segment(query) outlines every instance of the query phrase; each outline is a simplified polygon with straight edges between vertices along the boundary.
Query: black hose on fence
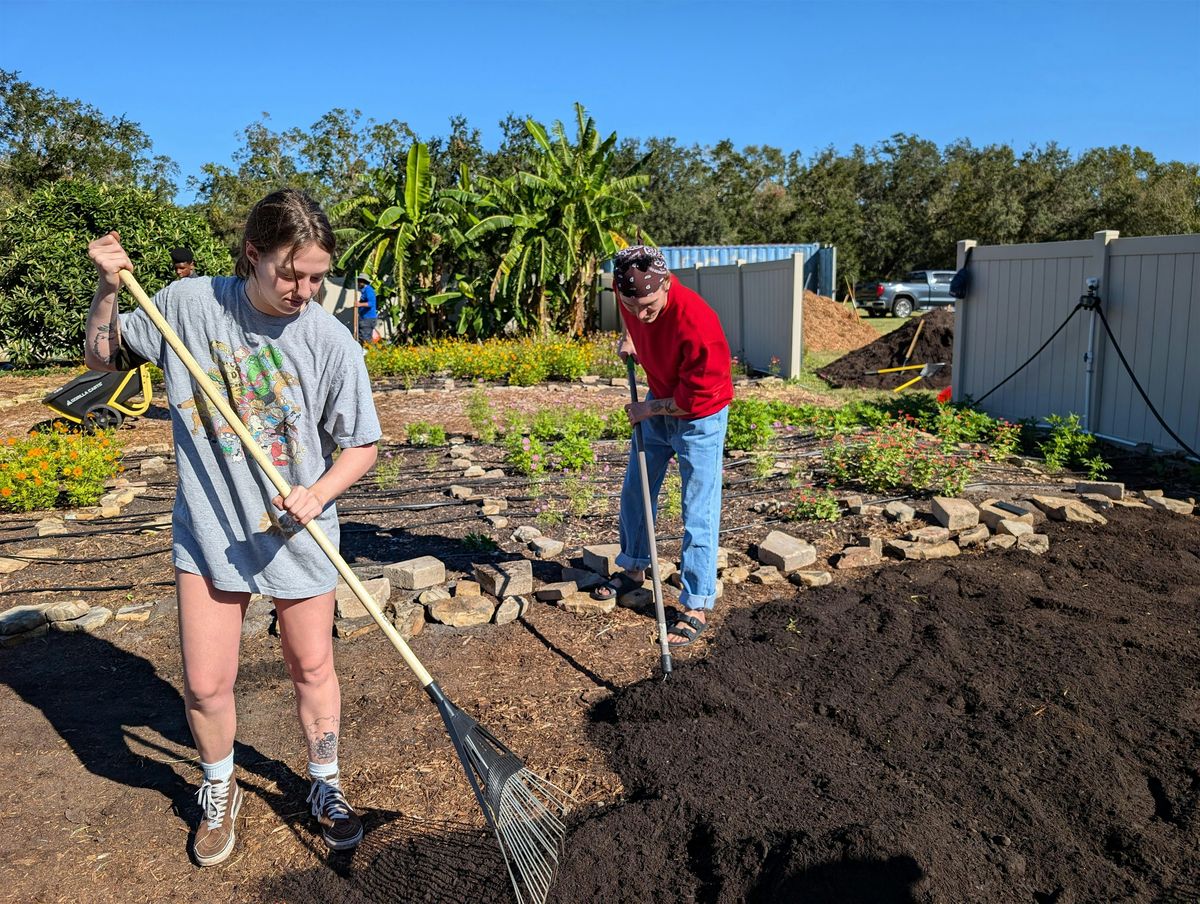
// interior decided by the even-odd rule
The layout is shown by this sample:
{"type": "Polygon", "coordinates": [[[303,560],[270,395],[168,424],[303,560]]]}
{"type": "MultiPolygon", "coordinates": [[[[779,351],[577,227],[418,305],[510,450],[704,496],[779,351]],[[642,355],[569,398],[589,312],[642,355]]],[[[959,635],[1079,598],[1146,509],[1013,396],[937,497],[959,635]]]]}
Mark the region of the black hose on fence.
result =
{"type": "Polygon", "coordinates": [[[1022,364],[980,398],[973,400],[974,404],[978,405],[1013,378],[1034,360],[1053,340],[1068,324],[1077,312],[1085,307],[1081,300],[1071,311],[1063,322],[1037,350],[1022,364]]]}
{"type": "Polygon", "coordinates": [[[1173,440],[1192,457],[1200,458],[1200,454],[1190,447],[1165,421],[1146,393],[1133,371],[1115,337],[1100,305],[1096,303],[1094,310],[1099,316],[1106,333],[1124,368],[1138,392],[1157,421],[1173,440]]]}

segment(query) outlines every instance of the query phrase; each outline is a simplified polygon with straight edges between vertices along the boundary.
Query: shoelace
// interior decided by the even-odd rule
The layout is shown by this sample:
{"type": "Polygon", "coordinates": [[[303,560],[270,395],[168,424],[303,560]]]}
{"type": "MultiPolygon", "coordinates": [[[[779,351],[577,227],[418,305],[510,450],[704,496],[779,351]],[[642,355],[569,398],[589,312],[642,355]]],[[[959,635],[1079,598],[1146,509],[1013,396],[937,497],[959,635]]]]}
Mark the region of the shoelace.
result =
{"type": "Polygon", "coordinates": [[[346,819],[351,815],[351,810],[343,792],[340,787],[318,779],[314,781],[306,802],[312,805],[312,812],[314,816],[324,815],[331,820],[346,819]]]}
{"type": "Polygon", "coordinates": [[[215,829],[219,827],[223,819],[227,805],[229,792],[229,782],[225,781],[213,783],[205,780],[200,787],[197,793],[197,800],[206,817],[209,829],[215,829]]]}

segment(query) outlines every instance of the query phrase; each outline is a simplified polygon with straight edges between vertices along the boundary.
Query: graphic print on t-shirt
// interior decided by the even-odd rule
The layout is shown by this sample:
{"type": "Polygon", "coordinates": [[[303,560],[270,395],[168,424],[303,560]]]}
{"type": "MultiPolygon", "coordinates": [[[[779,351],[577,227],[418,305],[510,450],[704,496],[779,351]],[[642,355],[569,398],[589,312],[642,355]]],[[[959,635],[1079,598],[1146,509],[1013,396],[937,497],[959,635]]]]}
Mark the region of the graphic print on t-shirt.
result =
{"type": "MultiPolygon", "coordinates": [[[[257,443],[276,466],[302,461],[305,452],[298,439],[298,425],[303,412],[300,406],[286,389],[299,384],[294,375],[282,369],[284,357],[277,347],[269,344],[254,352],[242,346],[234,350],[224,342],[212,340],[209,344],[215,368],[206,371],[215,384],[223,388],[232,406],[257,443]]],[[[206,432],[210,440],[217,443],[226,457],[240,460],[244,453],[236,433],[201,392],[181,405],[181,409],[192,408],[192,433],[206,432]]]]}

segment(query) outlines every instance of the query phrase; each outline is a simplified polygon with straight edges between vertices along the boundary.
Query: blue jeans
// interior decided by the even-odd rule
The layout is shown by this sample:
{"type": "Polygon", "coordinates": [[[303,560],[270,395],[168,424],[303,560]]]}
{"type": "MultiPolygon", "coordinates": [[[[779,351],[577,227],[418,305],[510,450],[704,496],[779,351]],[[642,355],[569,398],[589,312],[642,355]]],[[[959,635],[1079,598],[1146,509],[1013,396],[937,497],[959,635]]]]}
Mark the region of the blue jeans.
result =
{"type": "MultiPolygon", "coordinates": [[[[643,421],[642,426],[653,514],[657,516],[658,498],[670,458],[677,455],[682,485],[682,514],[684,526],[681,569],[682,587],[680,601],[685,609],[713,609],[716,597],[718,533],[720,525],[723,453],[728,416],[727,407],[714,414],[695,420],[656,415],[643,421]]],[[[644,569],[650,565],[650,551],[645,523],[644,504],[635,441],[631,446],[629,462],[621,494],[620,517],[620,553],[616,560],[618,566],[626,570],[644,569]]]]}

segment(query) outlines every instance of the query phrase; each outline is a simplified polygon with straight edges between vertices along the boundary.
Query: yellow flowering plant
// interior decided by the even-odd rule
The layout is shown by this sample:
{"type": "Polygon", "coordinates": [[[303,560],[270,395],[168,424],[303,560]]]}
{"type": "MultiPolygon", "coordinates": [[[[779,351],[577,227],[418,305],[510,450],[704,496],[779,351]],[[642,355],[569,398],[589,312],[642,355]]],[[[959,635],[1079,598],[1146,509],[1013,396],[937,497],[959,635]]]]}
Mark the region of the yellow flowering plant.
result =
{"type": "Polygon", "coordinates": [[[83,506],[94,504],[105,492],[105,484],[121,470],[121,455],[119,442],[110,430],[91,434],[71,432],[64,429],[45,433],[34,433],[24,437],[9,436],[0,440],[0,511],[26,512],[56,507],[62,497],[68,506],[83,506]]]}
{"type": "Polygon", "coordinates": [[[367,368],[372,377],[397,377],[410,386],[419,379],[442,375],[464,380],[477,380],[514,385],[531,385],[549,380],[574,380],[589,373],[605,376],[624,374],[624,368],[616,358],[615,349],[617,338],[616,334],[599,334],[575,340],[560,336],[489,339],[481,342],[453,339],[439,339],[420,346],[387,345],[378,343],[368,348],[366,355],[367,368]]]}

